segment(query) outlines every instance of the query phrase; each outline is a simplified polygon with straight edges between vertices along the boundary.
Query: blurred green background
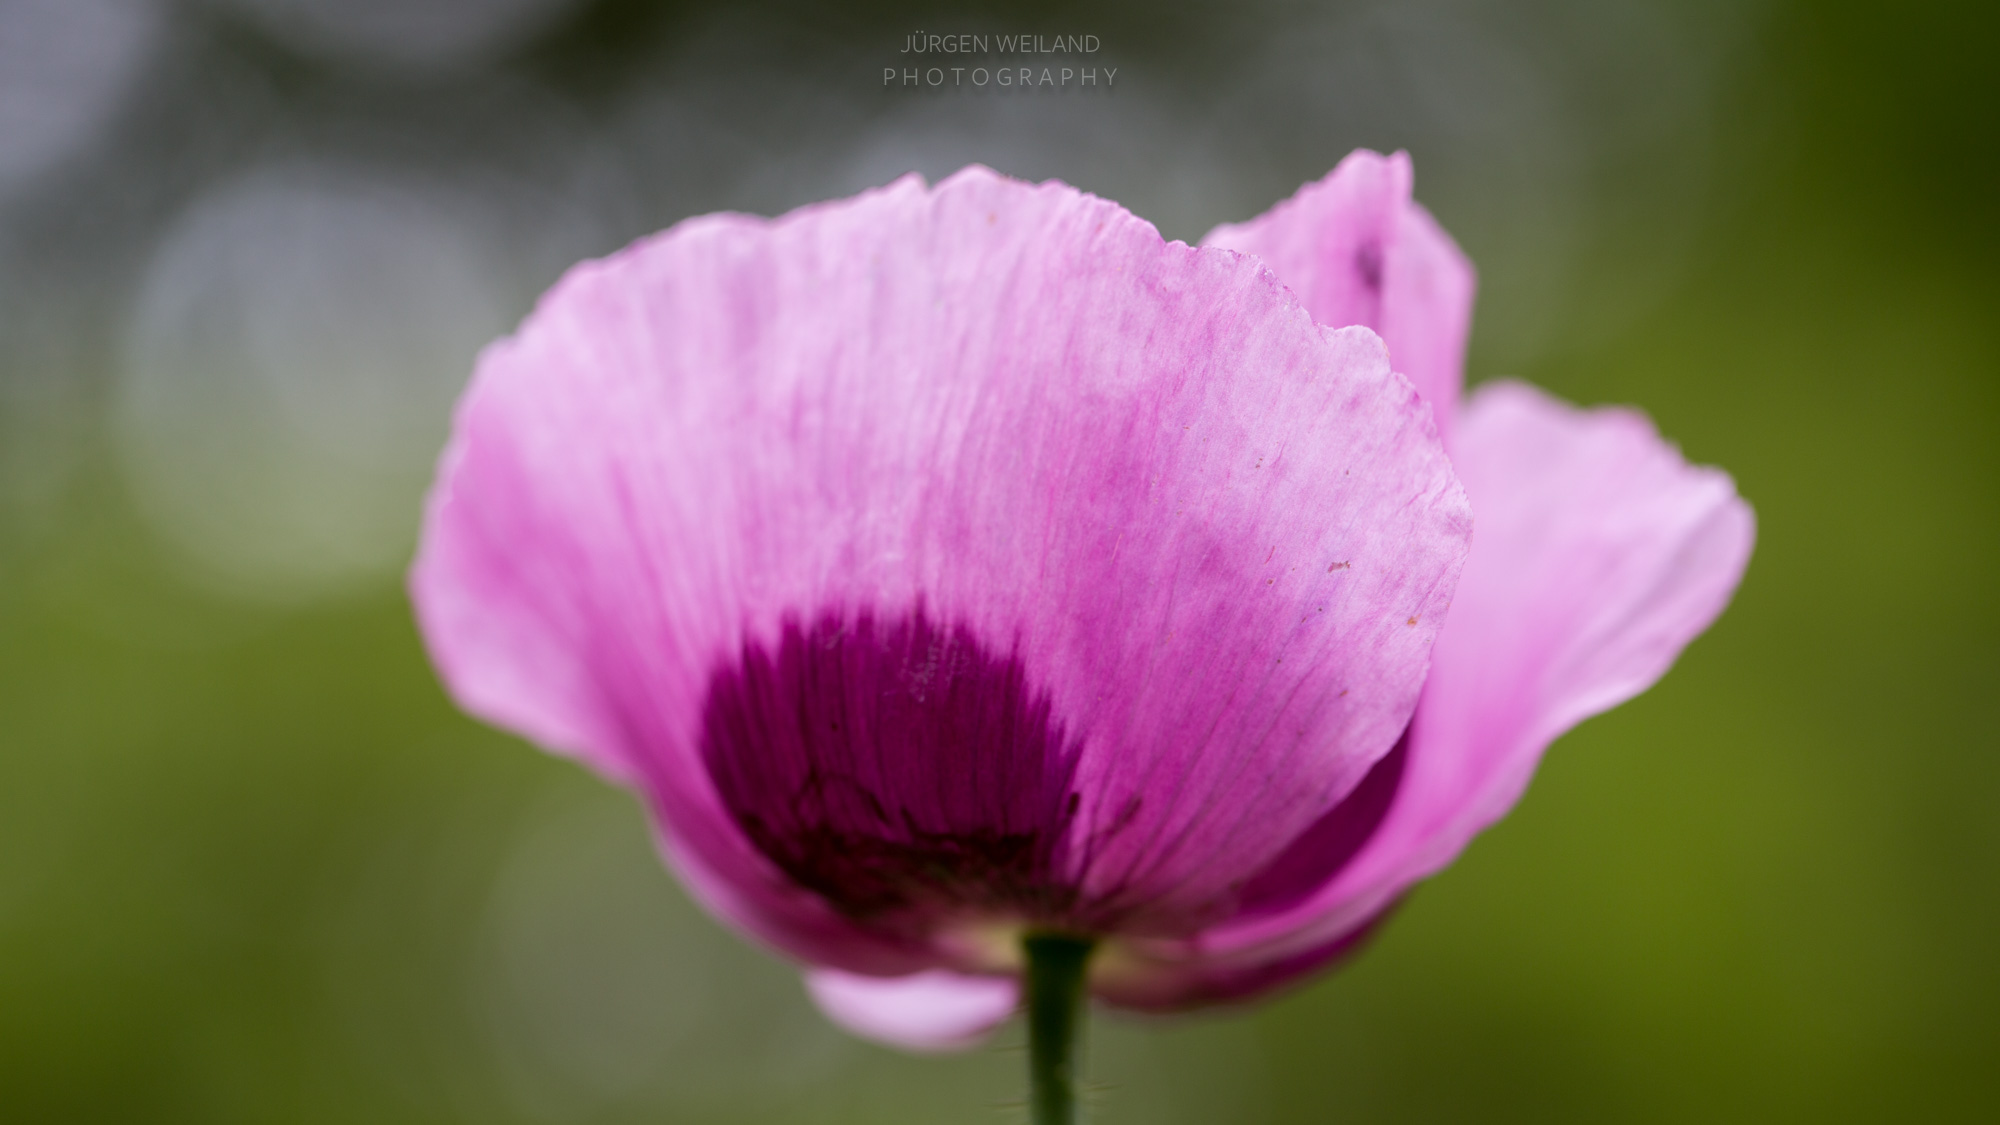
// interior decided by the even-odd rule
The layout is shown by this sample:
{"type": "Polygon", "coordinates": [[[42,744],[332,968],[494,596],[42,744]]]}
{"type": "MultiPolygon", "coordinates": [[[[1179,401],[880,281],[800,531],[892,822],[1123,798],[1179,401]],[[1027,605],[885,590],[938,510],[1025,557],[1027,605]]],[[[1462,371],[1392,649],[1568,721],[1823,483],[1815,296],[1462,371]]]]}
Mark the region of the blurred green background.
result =
{"type": "Polygon", "coordinates": [[[1021,1120],[1019,1031],[961,1058],[914,1060],[844,1039],[808,1008],[791,971],[700,917],[657,865],[633,800],[453,711],[428,671],[398,585],[428,464],[473,355],[571,261],[712,208],[773,212],[920,170],[934,177],[972,160],[1112,196],[1182,239],[1258,212],[1359,145],[1413,151],[1419,192],[1482,269],[1472,376],[1521,375],[1578,401],[1640,403],[1693,459],[1727,467],[1760,514],[1759,550],[1734,606],[1655,691],[1561,740],[1517,812],[1421,890],[1357,963],[1255,1010],[1168,1023],[1098,1020],[1090,1066],[1100,1122],[1992,1121],[2000,1118],[2000,600],[1995,593],[2000,347],[2000,87],[1990,6],[1645,3],[1166,4],[711,9],[615,0],[0,0],[0,1118],[10,1122],[993,1122],[1021,1120]],[[916,30],[1097,34],[1113,90],[883,89],[916,30]]]}

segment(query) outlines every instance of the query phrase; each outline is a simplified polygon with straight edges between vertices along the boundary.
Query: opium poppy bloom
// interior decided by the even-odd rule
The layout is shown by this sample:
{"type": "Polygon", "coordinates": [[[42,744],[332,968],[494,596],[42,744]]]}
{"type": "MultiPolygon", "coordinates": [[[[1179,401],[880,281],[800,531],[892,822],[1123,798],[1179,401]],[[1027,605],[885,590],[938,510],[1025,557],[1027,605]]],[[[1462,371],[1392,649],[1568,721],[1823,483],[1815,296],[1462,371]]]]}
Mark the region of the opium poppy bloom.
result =
{"type": "Polygon", "coordinates": [[[411,589],[433,658],[460,704],[643,793],[672,864],[709,910],[807,966],[812,993],[843,1024],[907,1047],[967,1043],[1016,1008],[1025,939],[1067,941],[1090,991],[1109,1004],[1164,1012],[1255,994],[1328,962],[1515,800],[1545,745],[1572,724],[1645,688],[1722,608],[1747,558],[1751,519],[1722,473],[1688,467],[1636,414],[1578,412],[1514,384],[1456,402],[1473,282],[1458,249],[1410,199],[1407,161],[1362,153],[1264,218],[1188,248],[1111,203],[1054,183],[1032,186],[971,167],[931,189],[918,179],[775,218],[699,217],[568,274],[514,335],[488,348],[461,403],[429,507],[411,589]]]}

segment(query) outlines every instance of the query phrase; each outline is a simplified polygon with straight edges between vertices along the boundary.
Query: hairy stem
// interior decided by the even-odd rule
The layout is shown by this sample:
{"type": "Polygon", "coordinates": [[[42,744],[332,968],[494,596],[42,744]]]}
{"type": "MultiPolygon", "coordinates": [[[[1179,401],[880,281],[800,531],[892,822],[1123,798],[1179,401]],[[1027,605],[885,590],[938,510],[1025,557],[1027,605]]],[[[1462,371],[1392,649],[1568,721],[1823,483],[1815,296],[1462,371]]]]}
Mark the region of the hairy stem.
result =
{"type": "Polygon", "coordinates": [[[1088,939],[1056,934],[1033,934],[1024,939],[1029,1036],[1031,1119],[1034,1125],[1072,1125],[1076,1120],[1076,1061],[1082,1024],[1085,972],[1093,943],[1088,939]]]}

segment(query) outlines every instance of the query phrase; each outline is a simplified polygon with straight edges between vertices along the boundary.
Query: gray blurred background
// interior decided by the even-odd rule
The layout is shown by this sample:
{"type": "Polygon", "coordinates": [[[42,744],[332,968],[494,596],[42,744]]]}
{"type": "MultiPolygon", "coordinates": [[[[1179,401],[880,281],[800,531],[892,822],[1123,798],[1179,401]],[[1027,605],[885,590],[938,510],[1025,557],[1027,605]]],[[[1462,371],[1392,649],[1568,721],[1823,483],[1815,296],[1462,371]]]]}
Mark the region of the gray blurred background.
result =
{"type": "Polygon", "coordinates": [[[1099,1020],[1090,1067],[1101,1122],[1991,1120],[2000,1115],[2000,722],[1996,722],[1996,392],[1996,29],[1985,7],[1553,0],[1495,3],[697,6],[627,0],[0,0],[0,1118],[10,1121],[927,1122],[1021,1121],[1019,1032],[952,1060],[913,1060],[843,1038],[808,1008],[792,971],[699,916],[652,858],[642,813],[627,796],[453,712],[426,667],[399,589],[429,468],[478,346],[513,325],[568,264],[710,209],[774,213],[920,171],[935,180],[969,161],[1110,196],[1182,240],[1258,213],[1359,146],[1412,151],[1418,192],[1481,271],[1470,375],[1522,375],[1581,402],[1638,402],[1696,459],[1728,467],[1760,513],[1762,542],[1736,606],[1655,692],[1561,741],[1518,812],[1414,898],[1355,965],[1259,1009],[1167,1023],[1099,1020]],[[1108,88],[883,85],[916,32],[1096,35],[1108,88]]]}

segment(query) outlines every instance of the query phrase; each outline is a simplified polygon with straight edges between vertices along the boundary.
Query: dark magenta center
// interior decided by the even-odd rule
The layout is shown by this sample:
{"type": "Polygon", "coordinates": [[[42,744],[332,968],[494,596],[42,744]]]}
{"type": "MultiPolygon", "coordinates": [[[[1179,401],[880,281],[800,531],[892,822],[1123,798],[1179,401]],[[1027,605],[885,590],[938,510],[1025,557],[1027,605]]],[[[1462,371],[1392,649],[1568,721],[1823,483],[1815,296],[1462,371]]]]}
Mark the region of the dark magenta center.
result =
{"type": "Polygon", "coordinates": [[[1062,876],[1067,831],[1077,805],[1072,786],[1078,747],[1051,718],[1048,696],[1032,694],[1019,659],[991,653],[965,627],[942,628],[918,613],[892,621],[824,615],[809,627],[787,621],[774,651],[753,643],[711,681],[705,712],[703,756],[724,803],[753,843],[788,875],[849,916],[891,928],[922,923],[936,913],[984,910],[1055,921],[1067,914],[1075,895],[1062,876]]]}
{"type": "MultiPolygon", "coordinates": [[[[1080,799],[1074,787],[1081,740],[1052,717],[1048,694],[1033,690],[1018,657],[995,655],[966,628],[937,626],[920,611],[891,620],[824,614],[809,626],[787,620],[774,650],[753,642],[710,679],[701,752],[725,806],[754,845],[796,883],[816,893],[845,915],[883,931],[920,939],[941,916],[985,913],[1049,925],[1099,928],[1116,920],[1080,901],[1076,874],[1068,871],[1070,831],[1080,799]]],[[[1399,787],[1408,751],[1407,736],[1351,792],[1215,908],[1221,914],[1267,914],[1295,905],[1344,868],[1379,827],[1399,787]]]]}

